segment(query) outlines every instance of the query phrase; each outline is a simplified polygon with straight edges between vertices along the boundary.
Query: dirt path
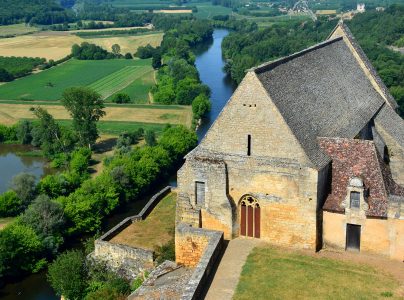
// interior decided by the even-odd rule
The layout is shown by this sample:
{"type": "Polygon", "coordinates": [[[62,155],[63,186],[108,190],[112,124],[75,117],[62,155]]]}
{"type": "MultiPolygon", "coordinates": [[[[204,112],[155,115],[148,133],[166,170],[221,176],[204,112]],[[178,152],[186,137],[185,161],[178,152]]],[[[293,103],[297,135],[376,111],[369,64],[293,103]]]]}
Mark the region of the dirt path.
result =
{"type": "Polygon", "coordinates": [[[210,300],[216,300],[218,299],[223,300],[232,299],[236,287],[238,283],[242,268],[248,255],[253,248],[263,243],[259,239],[237,238],[230,241],[220,262],[205,299],[210,300]]]}

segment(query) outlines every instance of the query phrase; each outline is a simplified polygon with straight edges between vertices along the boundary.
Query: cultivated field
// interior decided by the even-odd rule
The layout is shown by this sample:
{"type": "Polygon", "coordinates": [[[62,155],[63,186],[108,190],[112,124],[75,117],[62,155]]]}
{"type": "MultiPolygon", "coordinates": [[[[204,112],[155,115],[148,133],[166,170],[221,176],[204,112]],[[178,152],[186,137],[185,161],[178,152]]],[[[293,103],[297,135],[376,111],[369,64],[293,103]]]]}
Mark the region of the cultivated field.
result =
{"type": "Polygon", "coordinates": [[[230,14],[232,13],[232,9],[218,5],[214,5],[213,6],[211,2],[207,2],[197,3],[192,2],[187,5],[192,6],[196,6],[198,10],[194,15],[198,18],[209,19],[216,15],[225,15],[230,14]]]}
{"type": "Polygon", "coordinates": [[[318,15],[326,15],[335,14],[338,12],[335,10],[317,10],[316,13],[318,15]]]}
{"type": "MultiPolygon", "coordinates": [[[[192,110],[190,106],[171,106],[149,105],[126,105],[122,106],[112,105],[105,108],[106,115],[101,119],[104,122],[146,123],[157,124],[182,124],[190,127],[192,120],[192,110]]],[[[0,124],[11,125],[16,123],[21,119],[34,119],[34,116],[30,110],[31,107],[36,106],[36,103],[28,104],[16,104],[0,103],[0,124]]],[[[62,105],[39,105],[46,109],[56,120],[67,120],[71,118],[69,114],[62,105]]]]}
{"type": "Polygon", "coordinates": [[[363,262],[359,263],[352,261],[342,261],[335,258],[317,257],[269,247],[257,247],[250,253],[242,270],[241,276],[233,299],[238,300],[257,299],[266,299],[270,294],[272,299],[382,299],[386,296],[390,299],[403,299],[404,291],[400,287],[399,280],[386,272],[387,266],[381,264],[377,270],[363,262]]]}
{"type": "MultiPolygon", "coordinates": [[[[61,99],[63,91],[68,87],[79,86],[92,86],[106,97],[113,93],[130,86],[135,81],[140,79],[143,75],[153,72],[150,59],[146,60],[127,60],[123,59],[101,60],[94,60],[88,61],[71,59],[67,62],[50,69],[8,83],[0,86],[0,99],[7,100],[48,100],[53,101],[61,99]],[[128,78],[124,77],[128,74],[128,78]]],[[[146,94],[153,83],[146,80],[136,84],[136,88],[131,89],[129,94],[133,99],[138,99],[146,94]],[[137,95],[138,90],[142,96],[137,95]]],[[[144,102],[149,100],[145,97],[144,102]]]]}
{"type": "Polygon", "coordinates": [[[143,77],[146,73],[150,73],[152,71],[150,66],[127,66],[89,85],[89,87],[101,94],[104,100],[109,97],[130,85],[134,81],[138,79],[143,77]]]}
{"type": "Polygon", "coordinates": [[[137,48],[149,44],[153,46],[158,46],[161,42],[163,34],[161,33],[146,34],[130,36],[95,37],[87,38],[82,38],[68,32],[63,32],[46,31],[34,33],[35,34],[0,39],[0,56],[16,56],[39,57],[56,60],[64,57],[71,53],[71,48],[73,44],[79,44],[83,42],[87,42],[96,44],[110,51],[113,44],[119,44],[121,47],[121,52],[124,53],[128,52],[132,53],[136,52],[137,48]]]}
{"type": "Polygon", "coordinates": [[[39,28],[31,26],[27,26],[24,24],[15,24],[11,25],[6,25],[0,26],[0,37],[5,36],[16,35],[20,35],[38,31],[39,30],[41,30],[39,28]]]}

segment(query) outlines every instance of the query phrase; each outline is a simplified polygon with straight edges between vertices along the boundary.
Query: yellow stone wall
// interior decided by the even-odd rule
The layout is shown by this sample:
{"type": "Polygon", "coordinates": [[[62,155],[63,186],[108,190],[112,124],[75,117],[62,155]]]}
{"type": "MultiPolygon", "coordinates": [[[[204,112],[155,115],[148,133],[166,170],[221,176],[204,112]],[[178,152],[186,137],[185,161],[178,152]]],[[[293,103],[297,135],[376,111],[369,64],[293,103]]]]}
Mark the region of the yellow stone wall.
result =
{"type": "Polygon", "coordinates": [[[189,234],[185,235],[182,234],[177,231],[175,235],[175,246],[176,262],[185,266],[190,267],[194,267],[199,263],[200,259],[204,252],[208,244],[209,240],[208,236],[192,235],[189,234]]]}
{"type": "Polygon", "coordinates": [[[361,232],[360,251],[385,256],[402,261],[404,260],[404,220],[396,219],[367,219],[347,220],[346,214],[341,214],[329,212],[323,212],[323,237],[325,246],[333,248],[345,249],[346,239],[346,223],[361,225],[361,232]]]}

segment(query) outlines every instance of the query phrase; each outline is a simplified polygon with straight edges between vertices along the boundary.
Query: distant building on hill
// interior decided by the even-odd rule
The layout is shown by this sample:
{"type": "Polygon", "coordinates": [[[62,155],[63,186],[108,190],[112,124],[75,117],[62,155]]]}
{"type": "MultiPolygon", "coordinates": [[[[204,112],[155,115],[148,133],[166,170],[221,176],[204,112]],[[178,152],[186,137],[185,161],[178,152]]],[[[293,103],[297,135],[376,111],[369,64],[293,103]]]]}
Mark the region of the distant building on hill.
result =
{"type": "MultiPolygon", "coordinates": [[[[326,41],[289,56],[250,69],[217,119],[199,145],[185,157],[186,161],[178,172],[177,225],[184,224],[198,228],[222,231],[227,239],[243,236],[257,238],[282,246],[315,250],[331,247],[379,254],[400,261],[404,261],[404,122],[396,112],[397,104],[346,26],[340,22],[326,41]]],[[[177,261],[187,261],[187,252],[197,253],[198,242],[191,237],[183,237],[177,231],[176,242],[177,261]],[[190,251],[185,252],[186,245],[181,245],[183,240],[190,245],[190,251]]]]}
{"type": "Polygon", "coordinates": [[[365,4],[363,3],[358,3],[357,6],[357,12],[361,13],[365,12],[365,4]]]}

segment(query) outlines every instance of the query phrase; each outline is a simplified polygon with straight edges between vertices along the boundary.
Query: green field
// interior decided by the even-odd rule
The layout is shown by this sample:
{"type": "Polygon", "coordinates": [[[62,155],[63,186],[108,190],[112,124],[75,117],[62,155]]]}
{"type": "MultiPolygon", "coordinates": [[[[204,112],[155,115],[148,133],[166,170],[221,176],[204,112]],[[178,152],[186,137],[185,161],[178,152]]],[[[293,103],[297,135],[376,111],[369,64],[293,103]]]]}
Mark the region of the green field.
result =
{"type": "Polygon", "coordinates": [[[399,294],[399,282],[390,275],[367,265],[350,262],[341,261],[329,258],[316,257],[268,247],[258,247],[251,252],[243,268],[233,300],[268,299],[268,294],[273,299],[382,299],[387,296],[391,299],[402,299],[399,294]]]}
{"type": "Polygon", "coordinates": [[[237,18],[242,19],[246,19],[250,21],[255,22],[260,27],[267,27],[272,25],[275,23],[279,24],[284,23],[286,23],[296,21],[301,21],[310,20],[310,17],[306,15],[284,15],[269,17],[260,17],[250,16],[236,15],[237,18]]]}
{"type": "Polygon", "coordinates": [[[146,65],[144,66],[126,66],[123,68],[89,85],[89,87],[101,94],[104,99],[109,97],[120,91],[128,86],[133,82],[138,79],[143,77],[147,73],[152,71],[151,65],[146,65]]]}
{"type": "MultiPolygon", "coordinates": [[[[61,99],[62,94],[65,89],[69,87],[80,86],[90,86],[94,84],[98,92],[108,96],[126,87],[146,73],[151,71],[151,60],[129,60],[121,59],[88,61],[71,59],[72,60],[42,72],[28,76],[0,86],[0,99],[9,100],[36,100],[53,101],[61,99]],[[130,79],[124,78],[128,71],[130,79]]],[[[139,88],[144,95],[144,89],[150,86],[139,88]]]]}
{"type": "Polygon", "coordinates": [[[210,19],[214,16],[219,15],[228,15],[232,13],[232,9],[218,5],[213,5],[209,2],[198,3],[191,2],[186,5],[188,6],[196,6],[198,10],[196,13],[192,13],[198,18],[205,19],[210,19]]]}

